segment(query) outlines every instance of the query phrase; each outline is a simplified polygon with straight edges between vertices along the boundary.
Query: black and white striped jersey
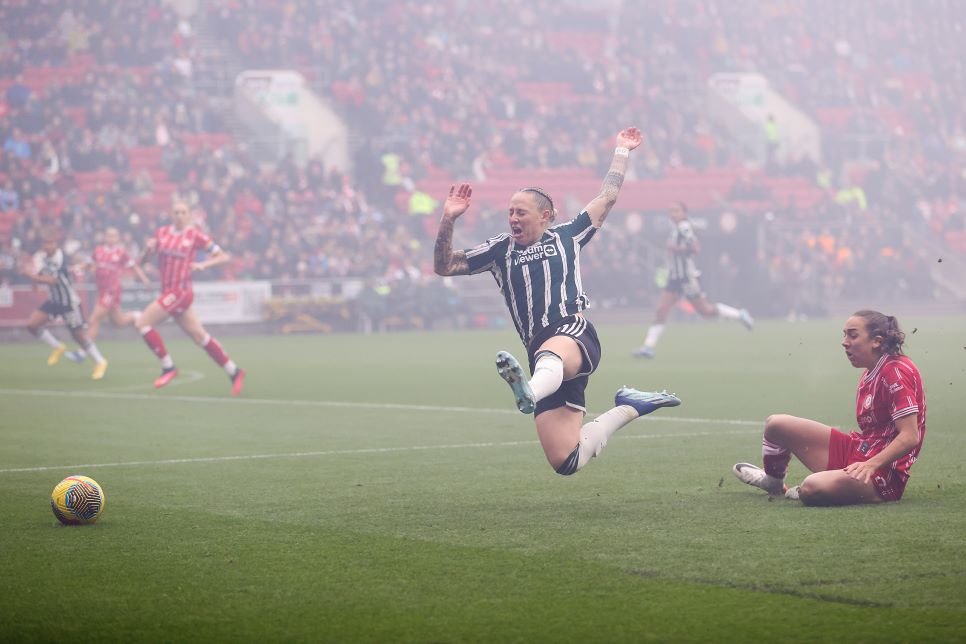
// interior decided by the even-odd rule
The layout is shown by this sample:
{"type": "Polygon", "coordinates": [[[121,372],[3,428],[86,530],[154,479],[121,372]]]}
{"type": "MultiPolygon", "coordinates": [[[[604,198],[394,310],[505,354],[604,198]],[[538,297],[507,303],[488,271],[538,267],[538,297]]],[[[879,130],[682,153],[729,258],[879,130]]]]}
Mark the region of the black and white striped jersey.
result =
{"type": "Polygon", "coordinates": [[[43,250],[34,255],[34,266],[36,273],[40,275],[56,277],[58,282],[48,285],[50,301],[59,306],[67,308],[76,308],[81,300],[73,286],[70,274],[70,269],[67,263],[67,259],[62,249],[58,248],[53,255],[47,255],[43,250]]]}
{"type": "Polygon", "coordinates": [[[489,239],[476,247],[465,250],[471,274],[491,272],[503,294],[515,326],[525,346],[542,329],[565,317],[581,312],[589,306],[589,300],[583,290],[580,273],[579,253],[597,231],[585,210],[569,222],[548,228],[537,242],[527,247],[519,247],[507,232],[489,239]]]}
{"type": "Polygon", "coordinates": [[[685,250],[677,251],[669,251],[668,262],[668,280],[673,281],[680,281],[689,280],[700,275],[694,260],[694,256],[697,252],[697,240],[691,222],[686,219],[676,222],[672,222],[672,228],[669,239],[669,245],[686,248],[685,250]]]}

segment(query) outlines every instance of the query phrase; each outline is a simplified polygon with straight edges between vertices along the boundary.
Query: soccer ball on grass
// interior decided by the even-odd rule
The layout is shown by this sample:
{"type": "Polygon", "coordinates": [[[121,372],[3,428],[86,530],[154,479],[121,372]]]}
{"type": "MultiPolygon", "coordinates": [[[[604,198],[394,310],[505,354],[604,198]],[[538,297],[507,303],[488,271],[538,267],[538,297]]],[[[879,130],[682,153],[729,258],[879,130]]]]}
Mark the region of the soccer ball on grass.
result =
{"type": "Polygon", "coordinates": [[[63,479],[54,489],[51,495],[51,506],[54,514],[60,522],[66,525],[73,525],[92,524],[97,520],[103,509],[105,502],[105,497],[102,489],[97,482],[86,476],[74,475],[63,479]]]}

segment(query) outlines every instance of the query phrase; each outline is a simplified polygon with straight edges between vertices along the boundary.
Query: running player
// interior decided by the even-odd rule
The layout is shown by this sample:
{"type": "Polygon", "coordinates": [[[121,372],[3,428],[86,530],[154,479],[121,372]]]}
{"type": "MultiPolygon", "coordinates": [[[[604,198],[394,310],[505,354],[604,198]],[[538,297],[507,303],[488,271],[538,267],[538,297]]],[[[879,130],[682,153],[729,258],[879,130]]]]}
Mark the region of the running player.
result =
{"type": "Polygon", "coordinates": [[[680,405],[680,400],[672,394],[643,392],[622,386],[615,395],[615,407],[585,425],[585,392],[589,376],[598,366],[602,350],[594,327],[581,313],[589,305],[580,278],[579,253],[602,225],[615,202],[623,182],[630,151],[641,144],[641,133],[635,128],[628,128],[617,134],[617,147],[600,193],[572,221],[552,227],[556,212],[550,196],[539,188],[525,188],[512,195],[509,208],[509,233],[500,234],[471,249],[453,251],[452,242],[455,221],[469,208],[472,190],[468,183],[452,187],[444,206],[435,246],[435,269],[438,275],[467,275],[490,271],[502,291],[513,322],[527,350],[532,377],[528,382],[517,359],[503,350],[496,354],[498,374],[509,384],[521,412],[535,415],[536,429],[548,462],[561,475],[572,475],[599,453],[613,434],[624,425],[659,408],[680,405]]]}
{"type": "Polygon", "coordinates": [[[145,309],[137,319],[136,324],[147,345],[161,361],[163,373],[153,382],[156,389],[165,386],[178,374],[172,359],[155,327],[170,316],[218,364],[225,369],[232,382],[232,394],[237,395],[241,392],[246,371],[236,365],[225,352],[219,342],[206,331],[191,307],[193,300],[192,272],[204,270],[228,262],[230,257],[204,233],[191,225],[191,217],[187,204],[179,201],[174,204],[172,211],[172,224],[160,227],[146,245],[139,262],[143,263],[150,255],[157,254],[161,278],[161,295],[145,309]],[[199,262],[193,261],[198,250],[207,252],[206,260],[199,262]]]}
{"type": "Polygon", "coordinates": [[[655,321],[648,330],[643,345],[634,351],[632,355],[653,359],[658,341],[665,328],[670,311],[682,295],[687,298],[699,314],[707,318],[721,317],[739,321],[750,331],[753,327],[754,321],[747,310],[737,308],[721,303],[711,304],[702,290],[699,279],[700,273],[693,258],[701,251],[691,223],[687,216],[687,206],[681,202],[675,202],[671,207],[669,214],[673,227],[666,246],[668,253],[668,282],[660,298],[656,312],[655,321]]]}
{"type": "Polygon", "coordinates": [[[125,326],[134,323],[135,314],[123,312],[120,306],[121,292],[120,276],[123,269],[130,268],[143,283],[147,284],[149,280],[141,268],[129,255],[126,250],[120,243],[120,234],[115,227],[105,229],[104,243],[96,247],[92,257],[98,298],[91,316],[89,336],[95,340],[102,319],[109,313],[115,326],[125,326]]]}
{"type": "Polygon", "coordinates": [[[96,340],[100,323],[109,313],[115,326],[125,326],[134,324],[136,314],[123,312],[120,305],[122,288],[120,278],[123,270],[130,268],[143,283],[148,284],[149,280],[141,268],[129,255],[127,251],[120,243],[120,234],[116,228],[110,227],[104,231],[104,243],[96,247],[88,266],[94,270],[97,293],[97,299],[90,318],[88,334],[91,340],[96,340]]]}
{"type": "Polygon", "coordinates": [[[766,420],[762,445],[763,469],[747,462],[734,465],[733,472],[743,482],[762,489],[771,495],[798,498],[806,505],[841,505],[898,501],[903,494],[911,468],[920,452],[926,430],[926,403],[923,383],[917,367],[903,352],[904,335],[894,317],[870,310],[860,310],[846,321],[842,345],[851,364],[864,370],[859,379],[856,396],[856,414],[859,431],[848,434],[813,420],[786,415],[772,415],[766,420]],[[813,472],[797,487],[785,490],[784,480],[792,454],[813,472]]]}
{"type": "Polygon", "coordinates": [[[42,239],[42,250],[36,253],[33,259],[33,270],[24,270],[24,274],[35,282],[47,285],[49,290],[49,298],[28,318],[27,329],[36,337],[53,349],[46,363],[51,366],[56,365],[64,355],[67,347],[55,337],[46,326],[52,318],[61,317],[83,352],[90,355],[95,363],[91,379],[99,380],[104,377],[108,364],[94,343],[86,334],[86,322],[84,318],[79,297],[73,286],[65,253],[59,246],[57,232],[53,230],[45,230],[42,239]]]}

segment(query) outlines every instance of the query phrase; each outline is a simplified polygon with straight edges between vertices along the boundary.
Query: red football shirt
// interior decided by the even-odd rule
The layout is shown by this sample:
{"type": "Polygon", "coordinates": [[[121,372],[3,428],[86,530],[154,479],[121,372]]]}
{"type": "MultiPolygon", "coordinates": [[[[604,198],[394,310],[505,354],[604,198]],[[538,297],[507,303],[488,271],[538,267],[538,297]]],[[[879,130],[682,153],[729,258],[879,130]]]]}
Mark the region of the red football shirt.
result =
{"type": "Polygon", "coordinates": [[[926,404],[923,384],[918,369],[907,356],[895,356],[884,354],[872,370],[866,370],[860,378],[856,396],[856,415],[860,432],[852,432],[852,437],[860,439],[853,441],[854,448],[861,456],[861,460],[867,460],[884,449],[898,434],[894,421],[913,413],[918,413],[918,443],[909,453],[892,464],[892,469],[901,473],[904,479],[908,478],[909,470],[918,457],[926,430],[926,404]]]}
{"type": "Polygon", "coordinates": [[[211,251],[215,245],[207,235],[195,228],[189,226],[179,231],[171,225],[160,227],[156,232],[157,248],[161,278],[161,288],[163,292],[171,291],[192,290],[192,284],[191,277],[192,273],[191,266],[198,250],[211,251]]]}
{"type": "Polygon", "coordinates": [[[122,246],[110,246],[102,245],[95,248],[92,258],[95,268],[95,282],[98,293],[108,293],[120,290],[120,277],[123,270],[132,266],[134,262],[122,246]]]}

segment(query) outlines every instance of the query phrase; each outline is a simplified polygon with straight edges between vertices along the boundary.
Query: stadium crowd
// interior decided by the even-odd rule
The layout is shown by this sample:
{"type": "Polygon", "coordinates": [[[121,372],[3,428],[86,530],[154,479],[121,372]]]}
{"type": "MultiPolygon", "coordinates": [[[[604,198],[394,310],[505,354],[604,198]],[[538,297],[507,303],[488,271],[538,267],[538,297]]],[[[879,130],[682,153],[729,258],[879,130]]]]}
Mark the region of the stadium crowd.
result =
{"type": "MultiPolygon", "coordinates": [[[[647,135],[632,169],[632,179],[660,179],[676,168],[700,170],[748,165],[708,116],[703,94],[707,77],[717,71],[758,71],[823,127],[824,166],[804,158],[780,159],[749,169],[713,209],[693,214],[706,222],[705,283],[723,297],[741,301],[748,284],[780,315],[819,314],[822,302],[860,290],[878,270],[923,268],[927,260],[902,232],[910,224],[943,239],[966,231],[966,211],[961,208],[966,139],[957,25],[946,4],[890,0],[844,3],[761,3],[687,0],[594,6],[550,0],[484,3],[363,0],[350,4],[328,0],[211,0],[200,15],[180,16],[162,0],[138,0],[137,9],[104,0],[22,0],[1,5],[0,74],[4,96],[0,114],[0,280],[16,281],[18,254],[36,249],[42,224],[53,221],[66,231],[71,250],[88,253],[105,226],[117,226],[133,252],[164,216],[166,193],[187,196],[199,220],[234,256],[218,277],[229,279],[305,279],[355,277],[396,283],[421,281],[431,276],[431,236],[397,196],[426,177],[471,177],[482,183],[494,168],[544,169],[603,168],[615,124],[639,123],[647,135]],[[316,162],[267,164],[228,136],[228,109],[201,82],[218,62],[205,53],[222,46],[244,67],[297,69],[343,113],[357,143],[353,172],[336,172],[316,162]],[[801,212],[792,204],[748,210],[744,202],[768,200],[767,177],[804,176],[826,192],[820,204],[801,212]],[[731,213],[739,224],[733,231],[717,223],[731,213]]],[[[663,218],[640,212],[643,223],[622,235],[603,235],[584,257],[589,291],[604,303],[646,303],[656,295],[653,277],[665,233],[663,218]],[[633,289],[616,290],[628,274],[638,276],[633,289]]],[[[486,211],[459,232],[468,240],[506,227],[500,211],[486,211]]],[[[928,297],[930,285],[910,282],[896,297],[928,297]]]]}

